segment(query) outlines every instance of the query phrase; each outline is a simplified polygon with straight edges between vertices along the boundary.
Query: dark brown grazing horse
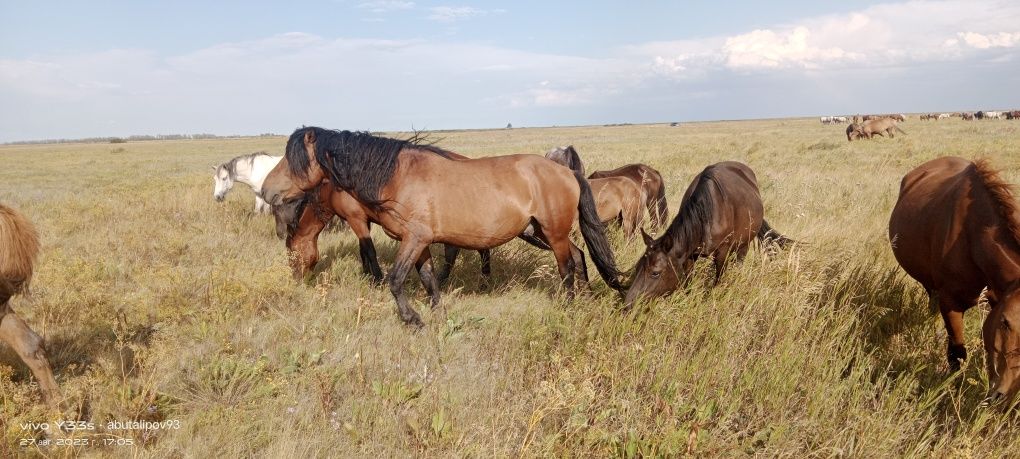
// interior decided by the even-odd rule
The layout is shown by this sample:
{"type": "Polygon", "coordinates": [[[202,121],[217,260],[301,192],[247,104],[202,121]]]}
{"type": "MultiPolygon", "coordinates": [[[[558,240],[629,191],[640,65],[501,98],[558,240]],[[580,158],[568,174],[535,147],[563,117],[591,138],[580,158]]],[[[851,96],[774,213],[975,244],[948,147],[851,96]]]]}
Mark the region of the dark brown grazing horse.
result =
{"type": "MultiPolygon", "coordinates": [[[[665,195],[665,186],[661,175],[656,169],[644,164],[630,164],[612,170],[592,172],[588,178],[594,190],[595,186],[594,180],[612,177],[623,177],[629,179],[641,188],[643,192],[642,200],[654,228],[660,228],[665,225],[668,215],[667,201],[665,195]]],[[[583,174],[584,168],[582,161],[573,146],[557,147],[547,153],[546,157],[583,174]]]]}
{"type": "Polygon", "coordinates": [[[641,230],[647,249],[638,262],[632,283],[626,294],[625,303],[628,310],[640,298],[663,296],[676,290],[688,276],[697,258],[709,256],[714,257],[716,284],[723,274],[728,257],[733,255],[739,260],[746,255],[751,239],[771,240],[783,247],[793,241],[773,230],[763,218],[763,207],[754,173],[747,165],[737,162],[721,162],[707,167],[696,176],[686,191],[678,214],[660,238],[655,240],[641,230]]]}
{"type": "Polygon", "coordinates": [[[620,275],[602,225],[599,221],[591,189],[584,176],[564,168],[551,166],[552,162],[537,155],[513,155],[456,161],[448,152],[437,147],[362,133],[306,127],[297,130],[289,137],[285,157],[268,176],[262,187],[263,198],[272,205],[294,199],[328,179],[340,189],[348,192],[364,205],[376,211],[379,223],[388,233],[401,241],[388,281],[402,320],[407,324],[423,325],[418,313],[410,306],[403,284],[412,266],[416,267],[434,308],[440,305],[440,293],[427,245],[436,242],[477,250],[493,248],[524,234],[535,236],[553,250],[567,295],[573,297],[576,272],[586,281],[583,252],[570,241],[569,234],[574,222],[579,218],[581,231],[599,273],[610,287],[621,291],[620,275]]]}
{"type": "Polygon", "coordinates": [[[38,236],[30,222],[19,213],[10,208],[0,204],[0,340],[8,344],[27,365],[37,380],[44,399],[51,408],[59,408],[61,395],[44,351],[42,338],[31,329],[15,312],[9,303],[10,298],[26,290],[32,277],[34,264],[39,248],[38,236]]]}
{"type": "Polygon", "coordinates": [[[898,200],[890,218],[889,235],[895,257],[904,270],[921,284],[938,306],[948,332],[947,358],[954,372],[966,358],[963,317],[965,311],[975,305],[982,290],[987,287],[987,297],[992,309],[985,321],[983,330],[987,369],[991,386],[989,396],[992,402],[1010,399],[1020,390],[1020,223],[1017,219],[1018,208],[1009,186],[985,160],[973,162],[957,157],[943,157],[925,163],[908,173],[902,180],[898,200]]]}

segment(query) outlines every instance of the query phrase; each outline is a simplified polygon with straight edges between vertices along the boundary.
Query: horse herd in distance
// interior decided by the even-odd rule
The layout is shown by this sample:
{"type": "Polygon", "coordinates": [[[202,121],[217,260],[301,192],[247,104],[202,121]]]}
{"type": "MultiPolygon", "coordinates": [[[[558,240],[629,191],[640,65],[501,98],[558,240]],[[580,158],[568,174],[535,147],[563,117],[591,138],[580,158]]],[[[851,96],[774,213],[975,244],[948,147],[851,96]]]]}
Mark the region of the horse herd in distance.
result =
{"type": "MultiPolygon", "coordinates": [[[[632,163],[586,175],[580,153],[572,146],[556,147],[544,155],[525,154],[472,158],[423,142],[421,138],[399,139],[358,132],[302,127],[289,136],[283,157],[259,153],[239,156],[214,168],[214,198],[221,202],[235,181],[246,183],[256,192],[256,212],[272,211],[278,236],[284,239],[295,279],[301,279],[318,261],[317,237],[335,216],[345,220],[358,238],[363,272],[378,285],[387,285],[395,300],[398,317],[406,324],[419,329],[425,325],[405,293],[405,279],[415,269],[436,313],[446,315],[440,294],[460,249],[476,250],[482,258],[483,290],[490,271],[490,250],[516,238],[553,253],[568,302],[578,289],[591,296],[585,253],[570,238],[577,227],[598,273],[609,288],[618,292],[621,311],[653,306],[654,299],[691,289],[695,262],[704,258],[715,266],[713,287],[721,281],[728,263],[740,261],[755,244],[769,255],[791,248],[811,251],[811,246],[779,233],[767,223],[756,176],[749,165],[728,160],[708,165],[689,182],[675,217],[667,224],[666,182],[653,166],[632,163]],[[631,271],[619,270],[607,234],[609,222],[619,222],[627,238],[640,231],[646,248],[631,271]],[[395,259],[385,277],[379,266],[370,230],[373,223],[398,243],[395,259]],[[444,244],[446,264],[437,272],[429,248],[432,243],[444,244]],[[646,218],[661,235],[653,238],[642,226],[646,218]]],[[[966,356],[962,314],[986,297],[990,308],[982,330],[989,389],[983,404],[1005,406],[1020,392],[1020,214],[1010,186],[987,161],[941,156],[905,174],[888,228],[892,253],[905,272],[921,284],[941,314],[948,334],[947,355],[950,371],[958,371],[966,356]]],[[[32,224],[15,211],[0,204],[0,339],[12,347],[33,372],[48,403],[56,407],[61,398],[40,339],[14,312],[7,300],[27,288],[39,246],[32,224]]]]}
{"type": "MultiPolygon", "coordinates": [[[[902,114],[887,114],[883,115],[826,116],[821,116],[818,120],[824,125],[850,123],[845,130],[848,142],[858,139],[873,139],[875,135],[893,138],[896,132],[906,134],[898,125],[899,122],[905,122],[908,118],[902,114]]],[[[942,113],[927,113],[918,115],[921,121],[933,120],[942,120],[956,117],[966,120],[1005,119],[1009,120],[1020,119],[1020,111],[989,111],[942,113]]]]}

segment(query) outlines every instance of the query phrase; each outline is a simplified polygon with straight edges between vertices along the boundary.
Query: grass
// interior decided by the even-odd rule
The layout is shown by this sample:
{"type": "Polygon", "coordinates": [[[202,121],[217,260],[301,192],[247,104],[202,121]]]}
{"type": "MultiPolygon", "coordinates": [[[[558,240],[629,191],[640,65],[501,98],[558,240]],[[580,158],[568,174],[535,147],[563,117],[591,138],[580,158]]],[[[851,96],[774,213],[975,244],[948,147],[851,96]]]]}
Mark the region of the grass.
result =
{"type": "MultiPolygon", "coordinates": [[[[707,164],[724,160],[744,161],[756,171],[770,225],[808,245],[767,257],[756,251],[728,271],[717,289],[693,288],[629,314],[619,312],[620,301],[595,277],[593,297],[568,303],[559,295],[552,256],[515,241],[494,251],[492,292],[479,290],[479,257],[466,251],[443,300],[449,311],[445,321],[430,313],[417,279],[408,284],[428,326],[417,333],[400,324],[391,295],[361,277],[356,240],[347,230],[321,236],[322,259],[314,274],[298,284],[290,278],[287,256],[268,216],[251,215],[251,192],[239,188],[223,203],[213,202],[210,165],[255,150],[282,151],[284,138],[16,146],[0,146],[0,200],[24,211],[38,226],[44,246],[31,297],[14,299],[14,307],[47,341],[49,357],[68,403],[63,418],[93,422],[96,429],[59,435],[20,425],[58,418],[43,407],[28,371],[8,348],[0,348],[0,455],[151,457],[662,456],[860,456],[1017,457],[1020,446],[1018,416],[978,407],[987,387],[980,333],[982,307],[966,314],[967,344],[972,357],[959,374],[949,375],[945,361],[945,332],[918,285],[897,267],[888,245],[887,224],[902,175],[922,162],[941,155],[988,156],[1014,184],[1020,180],[1020,124],[1007,121],[908,121],[898,138],[846,143],[843,128],[797,119],[686,124],[443,132],[442,146],[472,156],[542,152],[556,145],[575,144],[591,171],[642,161],[662,171],[673,216],[689,180],[707,164]],[[121,439],[133,446],[17,447],[23,438],[121,439]],[[150,430],[107,429],[108,421],[171,421],[170,428],[150,430]]],[[[639,238],[627,241],[616,230],[611,236],[622,268],[632,267],[643,248],[639,238]]],[[[384,270],[391,263],[396,246],[378,228],[374,233],[384,270]]]]}

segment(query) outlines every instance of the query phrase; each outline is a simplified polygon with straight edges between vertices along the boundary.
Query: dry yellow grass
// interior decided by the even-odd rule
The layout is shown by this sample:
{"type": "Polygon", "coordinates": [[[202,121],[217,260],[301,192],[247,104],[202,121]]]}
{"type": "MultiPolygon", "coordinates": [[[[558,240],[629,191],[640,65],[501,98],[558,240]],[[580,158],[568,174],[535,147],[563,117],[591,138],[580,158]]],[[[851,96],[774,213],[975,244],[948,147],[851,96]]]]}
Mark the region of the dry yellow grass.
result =
{"type": "MultiPolygon", "coordinates": [[[[135,446],[17,447],[19,439],[59,438],[21,425],[55,418],[43,408],[27,370],[7,348],[0,350],[0,453],[161,457],[652,456],[1015,456],[1020,449],[1018,417],[977,407],[986,389],[979,332],[982,310],[968,312],[967,335],[972,358],[959,375],[949,376],[944,359],[944,332],[918,285],[898,270],[887,243],[886,225],[903,173],[938,155],[988,156],[1014,184],[1020,180],[1020,122],[905,122],[906,136],[847,144],[841,127],[800,119],[666,125],[525,129],[441,133],[443,146],[470,156],[542,152],[556,145],[575,144],[591,171],[641,161],[660,169],[667,183],[671,217],[689,180],[708,163],[739,159],[755,169],[771,225],[808,245],[767,258],[757,253],[729,271],[718,288],[678,294],[628,316],[618,312],[619,300],[594,276],[595,297],[568,303],[557,295],[553,257],[515,241],[494,251],[494,291],[478,291],[478,256],[466,252],[443,299],[450,313],[445,323],[429,313],[416,278],[410,284],[427,327],[417,333],[399,324],[391,295],[361,277],[355,238],[347,231],[322,236],[323,261],[303,284],[292,281],[271,217],[251,215],[251,191],[239,188],[223,204],[212,201],[211,164],[254,150],[282,151],[284,138],[0,147],[0,202],[19,208],[38,226],[43,246],[31,297],[15,299],[14,307],[47,341],[51,360],[69,404],[65,418],[92,421],[97,428],[64,437],[99,441],[118,435],[135,446]],[[179,430],[130,431],[106,429],[107,421],[178,421],[179,430]]],[[[625,242],[616,231],[612,239],[623,268],[630,268],[642,250],[640,239],[625,242]]],[[[374,232],[384,270],[391,263],[395,246],[378,229],[374,232]]]]}

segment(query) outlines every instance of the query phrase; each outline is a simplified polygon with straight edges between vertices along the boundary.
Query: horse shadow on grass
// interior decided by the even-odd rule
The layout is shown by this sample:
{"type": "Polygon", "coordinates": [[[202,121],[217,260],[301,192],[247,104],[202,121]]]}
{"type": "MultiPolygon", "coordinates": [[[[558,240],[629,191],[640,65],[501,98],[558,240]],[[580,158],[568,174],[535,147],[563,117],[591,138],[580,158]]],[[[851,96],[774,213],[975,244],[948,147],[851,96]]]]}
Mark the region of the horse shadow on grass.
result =
{"type": "MultiPolygon", "coordinates": [[[[951,373],[945,358],[946,338],[938,312],[921,286],[897,267],[879,267],[842,261],[826,267],[833,272],[833,280],[820,294],[818,304],[853,308],[858,318],[858,337],[866,354],[871,355],[876,369],[872,379],[887,378],[914,377],[923,389],[934,389],[952,378],[979,382],[983,377],[982,349],[969,349],[970,357],[959,374],[951,373]]],[[[970,313],[980,315],[984,308],[976,307],[970,313]]]]}
{"type": "MultiPolygon", "coordinates": [[[[515,240],[491,250],[491,275],[487,282],[483,282],[481,258],[476,250],[461,250],[443,292],[458,290],[464,293],[479,294],[495,293],[512,286],[521,286],[539,289],[554,293],[559,291],[559,276],[552,252],[534,248],[519,240],[515,240]]],[[[324,273],[328,273],[339,259],[348,259],[352,268],[361,274],[360,248],[356,239],[344,238],[337,243],[323,247],[320,242],[320,259],[306,279],[314,279],[324,273]]],[[[398,249],[398,242],[387,239],[375,238],[375,246],[378,260],[384,275],[388,273],[398,249]]],[[[434,265],[437,271],[445,265],[443,244],[432,244],[430,248],[434,265]]],[[[588,274],[593,285],[597,280],[598,274],[589,258],[588,261],[588,274]]],[[[422,289],[416,274],[408,276],[408,285],[413,289],[422,289]]]]}

